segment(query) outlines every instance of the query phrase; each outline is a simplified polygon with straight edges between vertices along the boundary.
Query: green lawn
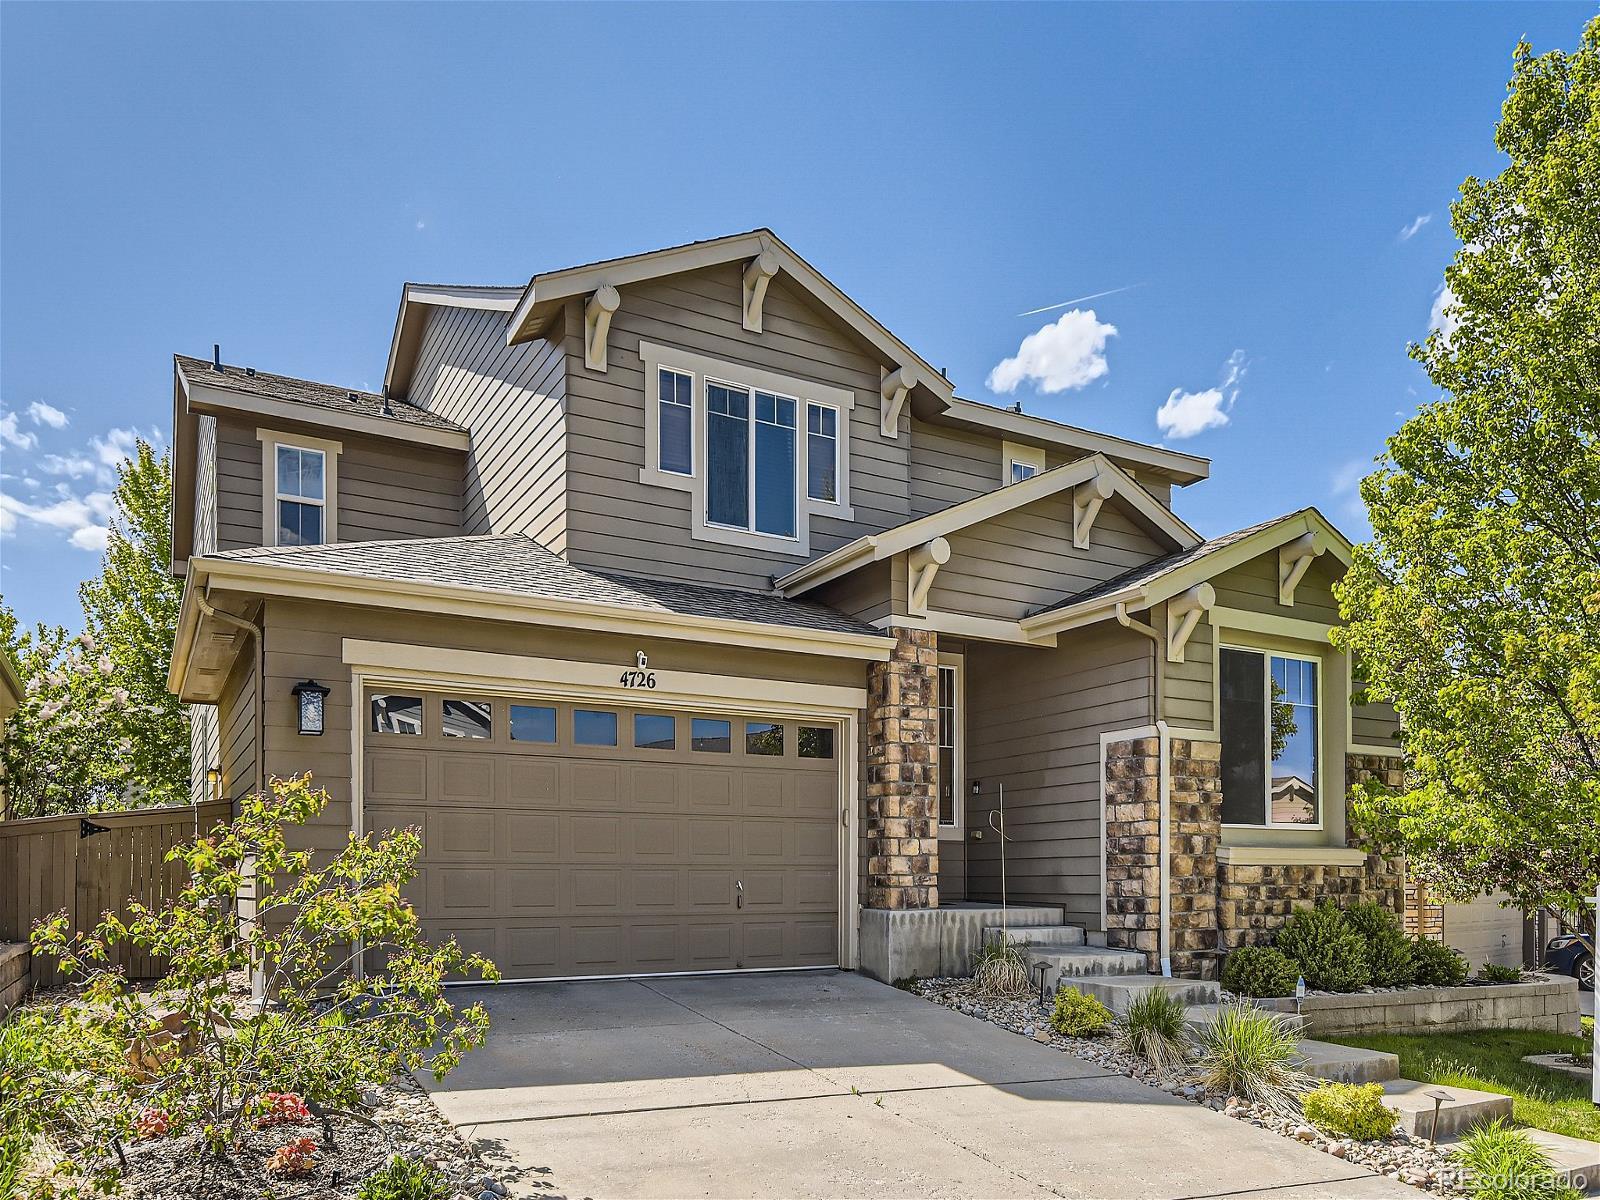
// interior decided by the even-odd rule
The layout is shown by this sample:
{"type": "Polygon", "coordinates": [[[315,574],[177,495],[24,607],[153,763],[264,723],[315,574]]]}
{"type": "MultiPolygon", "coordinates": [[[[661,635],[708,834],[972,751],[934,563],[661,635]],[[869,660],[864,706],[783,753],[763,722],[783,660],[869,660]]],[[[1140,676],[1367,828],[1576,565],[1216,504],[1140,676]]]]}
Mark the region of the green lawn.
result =
{"type": "Polygon", "coordinates": [[[1362,1038],[1342,1037],[1327,1040],[1399,1055],[1401,1077],[1420,1081],[1510,1095],[1514,1098],[1514,1117],[1521,1124],[1579,1138],[1600,1140],[1600,1110],[1591,1103],[1589,1083],[1576,1077],[1541,1069],[1519,1061],[1527,1054],[1587,1052],[1593,1044],[1573,1037],[1541,1032],[1480,1030],[1471,1032],[1424,1035],[1387,1035],[1362,1038]]]}

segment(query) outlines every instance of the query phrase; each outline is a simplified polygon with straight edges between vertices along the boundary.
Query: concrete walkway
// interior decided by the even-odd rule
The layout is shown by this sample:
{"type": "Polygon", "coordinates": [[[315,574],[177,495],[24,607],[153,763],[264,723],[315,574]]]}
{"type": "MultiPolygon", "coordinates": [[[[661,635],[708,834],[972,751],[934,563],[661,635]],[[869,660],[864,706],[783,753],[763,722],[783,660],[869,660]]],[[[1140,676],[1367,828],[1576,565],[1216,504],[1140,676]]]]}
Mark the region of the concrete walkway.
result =
{"type": "Polygon", "coordinates": [[[454,994],[457,1001],[484,1000],[493,1015],[489,1042],[441,1084],[425,1079],[442,1111],[472,1140],[519,1165],[516,1195],[611,1197],[1257,1197],[1277,1199],[1415,1197],[1417,1193],[1337,1159],[1106,1072],[1088,1063],[849,972],[487,987],[454,994]]]}

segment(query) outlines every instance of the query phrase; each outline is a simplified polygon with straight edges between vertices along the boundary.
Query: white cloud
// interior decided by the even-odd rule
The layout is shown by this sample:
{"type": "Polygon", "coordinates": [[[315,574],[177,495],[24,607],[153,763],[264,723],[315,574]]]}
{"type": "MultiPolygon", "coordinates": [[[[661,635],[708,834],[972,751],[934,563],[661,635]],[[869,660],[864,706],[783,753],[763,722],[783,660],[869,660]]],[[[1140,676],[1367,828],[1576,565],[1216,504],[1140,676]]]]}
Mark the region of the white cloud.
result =
{"type": "Polygon", "coordinates": [[[1419,214],[1399,232],[1399,240],[1408,241],[1413,237],[1426,225],[1432,220],[1432,213],[1419,214]]]}
{"type": "Polygon", "coordinates": [[[107,523],[113,508],[113,497],[109,492],[97,491],[80,498],[70,495],[48,504],[33,504],[11,495],[0,493],[0,531],[13,534],[23,521],[67,532],[69,544],[80,549],[99,551],[104,549],[108,532],[107,523]]]}
{"type": "Polygon", "coordinates": [[[33,401],[26,412],[35,425],[47,425],[54,429],[62,429],[68,424],[69,419],[66,413],[42,401],[33,401]]]}
{"type": "Polygon", "coordinates": [[[1357,459],[1348,461],[1336,469],[1330,479],[1330,490],[1335,502],[1335,508],[1341,520],[1354,524],[1364,524],[1367,519],[1366,508],[1359,491],[1362,480],[1374,470],[1375,464],[1371,459],[1357,459]]]}
{"type": "Polygon", "coordinates": [[[1002,360],[989,374],[986,385],[996,393],[1011,393],[1024,382],[1032,382],[1039,391],[1047,394],[1080,388],[1107,374],[1109,369],[1104,354],[1106,342],[1118,332],[1112,324],[1099,322],[1094,311],[1074,309],[1024,338],[1015,355],[1002,360]]]}
{"type": "Polygon", "coordinates": [[[1459,302],[1457,297],[1448,284],[1442,284],[1435,295],[1430,314],[1430,329],[1438,329],[1447,343],[1459,327],[1460,322],[1455,310],[1459,302]]]}
{"type": "Polygon", "coordinates": [[[1229,413],[1238,397],[1241,383],[1249,366],[1242,349],[1235,349],[1223,365],[1221,383],[1217,386],[1193,393],[1176,387],[1156,412],[1157,424],[1163,435],[1176,439],[1186,439],[1212,428],[1219,428],[1229,423],[1229,413]]]}
{"type": "Polygon", "coordinates": [[[67,476],[75,479],[84,477],[96,470],[96,462],[80,453],[70,452],[65,455],[47,454],[39,461],[39,469],[48,475],[67,476]]]}
{"type": "Polygon", "coordinates": [[[37,444],[36,434],[20,430],[16,414],[8,412],[0,416],[0,438],[6,443],[20,450],[32,450],[37,444]]]}
{"type": "Polygon", "coordinates": [[[70,544],[79,549],[94,552],[102,552],[106,549],[110,529],[104,525],[85,525],[74,530],[69,537],[70,544]]]}

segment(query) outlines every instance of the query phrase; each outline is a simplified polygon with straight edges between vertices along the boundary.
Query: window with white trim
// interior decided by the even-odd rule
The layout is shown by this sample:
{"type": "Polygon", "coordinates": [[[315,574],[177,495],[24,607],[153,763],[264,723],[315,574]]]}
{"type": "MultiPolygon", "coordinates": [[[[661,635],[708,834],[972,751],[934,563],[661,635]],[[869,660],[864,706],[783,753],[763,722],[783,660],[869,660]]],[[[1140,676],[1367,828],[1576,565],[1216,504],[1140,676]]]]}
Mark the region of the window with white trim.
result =
{"type": "Polygon", "coordinates": [[[937,669],[938,826],[946,830],[960,827],[960,808],[961,766],[960,743],[962,722],[959,668],[954,665],[940,665],[937,669]]]}
{"type": "Polygon", "coordinates": [[[1218,696],[1221,733],[1222,824],[1269,827],[1312,827],[1320,825],[1318,754],[1320,745],[1319,700],[1320,665],[1317,659],[1244,648],[1220,647],[1218,651],[1218,696]]]}
{"type": "Polygon", "coordinates": [[[809,499],[833,503],[838,501],[838,410],[832,406],[812,402],[807,404],[807,462],[808,476],[807,495],[809,499]]]}
{"type": "Polygon", "coordinates": [[[280,546],[319,545],[325,541],[326,490],[325,486],[326,458],[324,451],[280,443],[276,446],[275,461],[276,544],[280,546]]]}
{"type": "Polygon", "coordinates": [[[1032,477],[1038,473],[1038,467],[1034,464],[1012,459],[1010,466],[1010,483],[1018,483],[1032,477]]]}
{"type": "Polygon", "coordinates": [[[746,389],[715,381],[707,381],[707,520],[719,525],[784,538],[796,537],[797,403],[794,398],[760,390],[746,389]]]}
{"type": "Polygon", "coordinates": [[[658,457],[661,471],[688,476],[693,475],[693,376],[667,368],[660,368],[658,379],[658,457]]]}
{"type": "Polygon", "coordinates": [[[1045,456],[1043,448],[1009,441],[1002,441],[1001,484],[1007,486],[1021,482],[1040,474],[1045,468],[1045,456]]]}

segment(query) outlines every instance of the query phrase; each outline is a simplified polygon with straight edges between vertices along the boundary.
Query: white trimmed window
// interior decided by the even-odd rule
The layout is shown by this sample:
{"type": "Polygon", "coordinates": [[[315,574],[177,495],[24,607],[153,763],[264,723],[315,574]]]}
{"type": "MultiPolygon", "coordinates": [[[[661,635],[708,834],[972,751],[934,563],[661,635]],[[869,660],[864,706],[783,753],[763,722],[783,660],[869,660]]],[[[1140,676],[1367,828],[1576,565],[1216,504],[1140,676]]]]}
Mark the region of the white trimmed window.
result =
{"type": "Polygon", "coordinates": [[[257,437],[262,444],[262,544],[268,546],[296,546],[330,544],[337,541],[337,459],[342,449],[342,443],[258,428],[257,437]]]}
{"type": "Polygon", "coordinates": [[[1045,469],[1044,450],[1040,448],[1006,441],[1002,446],[1002,477],[1001,482],[1003,486],[1019,483],[1040,473],[1045,469]]]}
{"type": "Polygon", "coordinates": [[[693,476],[693,375],[667,368],[660,368],[658,374],[658,448],[660,471],[686,476],[693,476]]]}
{"type": "Polygon", "coordinates": [[[937,734],[938,774],[937,821],[940,835],[945,838],[959,838],[963,823],[964,729],[964,692],[960,656],[942,655],[937,670],[937,734]]]}
{"type": "Polygon", "coordinates": [[[1289,828],[1320,828],[1319,757],[1321,742],[1319,690],[1321,662],[1312,658],[1241,647],[1218,647],[1218,696],[1221,744],[1222,818],[1223,825],[1289,828]]]}
{"type": "Polygon", "coordinates": [[[832,406],[813,402],[807,404],[807,466],[808,472],[807,493],[808,499],[836,504],[838,498],[838,484],[839,442],[838,433],[839,411],[832,406]]]}

